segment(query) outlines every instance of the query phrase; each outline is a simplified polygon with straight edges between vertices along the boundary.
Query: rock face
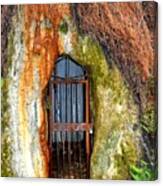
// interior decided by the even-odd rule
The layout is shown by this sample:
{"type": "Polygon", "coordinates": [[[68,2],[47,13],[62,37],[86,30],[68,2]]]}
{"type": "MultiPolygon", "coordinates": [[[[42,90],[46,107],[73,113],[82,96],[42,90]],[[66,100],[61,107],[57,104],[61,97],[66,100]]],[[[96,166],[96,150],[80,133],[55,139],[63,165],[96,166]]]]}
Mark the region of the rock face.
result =
{"type": "Polygon", "coordinates": [[[11,29],[8,35],[7,63],[11,63],[8,66],[8,73],[6,77],[8,79],[7,94],[7,102],[9,116],[8,133],[11,151],[11,157],[10,161],[12,171],[15,176],[32,177],[48,177],[48,151],[46,131],[47,125],[45,115],[46,115],[43,103],[44,99],[44,90],[50,77],[54,64],[54,62],[58,55],[58,34],[57,30],[61,19],[63,15],[69,14],[69,7],[66,5],[41,5],[35,6],[29,5],[31,6],[17,6],[17,10],[16,15],[12,17],[11,29]]]}
{"type": "MultiPolygon", "coordinates": [[[[75,16],[80,31],[81,30],[86,34],[88,34],[95,39],[99,41],[104,50],[108,55],[112,57],[126,80],[129,84],[133,90],[136,97],[137,93],[141,94],[140,90],[144,85],[140,85],[149,77],[153,70],[154,60],[154,53],[153,49],[151,45],[151,33],[144,19],[144,14],[142,6],[142,3],[103,3],[101,4],[79,4],[74,7],[75,16]],[[127,73],[130,71],[132,73],[127,73]]],[[[141,95],[136,99],[141,99],[141,95]]]]}
{"type": "Polygon", "coordinates": [[[99,46],[92,41],[87,37],[85,38],[80,38],[77,45],[80,45],[77,47],[75,47],[75,55],[77,60],[83,64],[89,67],[90,71],[90,76],[92,88],[91,101],[92,99],[91,110],[93,110],[94,124],[94,131],[95,129],[93,151],[91,159],[91,178],[96,179],[128,179],[129,177],[128,168],[130,164],[135,164],[139,158],[141,153],[141,148],[139,142],[140,130],[134,130],[135,123],[138,123],[138,109],[134,102],[130,92],[127,87],[122,76],[116,66],[113,63],[112,66],[108,66],[104,54],[99,46]]]}
{"type": "MultiPolygon", "coordinates": [[[[5,6],[2,7],[2,18],[6,16],[9,20],[9,27],[5,33],[5,28],[6,20],[2,22],[2,39],[6,42],[2,45],[3,67],[2,71],[3,73],[2,95],[5,97],[2,101],[2,110],[3,114],[2,119],[2,162],[3,160],[2,173],[3,176],[41,177],[48,177],[49,155],[47,141],[47,129],[48,125],[44,99],[45,99],[45,90],[54,67],[56,59],[63,53],[67,53],[79,63],[86,66],[89,72],[89,77],[91,85],[91,105],[92,117],[94,121],[94,145],[91,160],[91,178],[96,179],[139,179],[133,170],[134,167],[138,167],[141,171],[151,173],[149,177],[145,175],[142,179],[150,180],[155,178],[152,173],[156,170],[156,152],[154,148],[156,144],[157,125],[155,104],[156,94],[155,86],[156,82],[156,49],[153,44],[156,43],[156,32],[152,27],[154,24],[155,19],[146,19],[154,3],[149,2],[150,6],[140,3],[109,3],[77,4],[73,5],[67,4],[45,5],[23,5],[11,7],[5,6]],[[144,142],[144,136],[148,141],[152,140],[152,151],[149,150],[151,146],[144,142]],[[147,163],[142,165],[142,160],[147,163]]],[[[156,18],[155,11],[151,14],[156,18]]]]}

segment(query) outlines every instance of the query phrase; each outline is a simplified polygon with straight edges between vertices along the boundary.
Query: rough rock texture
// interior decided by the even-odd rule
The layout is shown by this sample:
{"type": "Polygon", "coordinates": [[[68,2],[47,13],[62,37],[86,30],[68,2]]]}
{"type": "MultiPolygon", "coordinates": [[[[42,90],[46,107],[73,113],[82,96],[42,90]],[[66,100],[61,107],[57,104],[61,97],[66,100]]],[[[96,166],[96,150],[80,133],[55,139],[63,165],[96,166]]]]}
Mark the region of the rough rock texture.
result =
{"type": "MultiPolygon", "coordinates": [[[[139,111],[139,122],[138,126],[142,129],[142,135],[141,139],[144,151],[144,156],[150,167],[153,171],[157,169],[157,151],[155,147],[157,139],[157,4],[154,2],[146,2],[140,3],[137,2],[133,3],[104,3],[100,4],[96,3],[92,4],[75,4],[72,8],[75,21],[77,22],[78,28],[81,34],[88,35],[95,40],[99,42],[107,57],[108,65],[110,61],[114,61],[132,92],[135,103],[138,105],[139,111]]],[[[142,168],[141,172],[146,172],[142,168]]]]}
{"type": "Polygon", "coordinates": [[[11,143],[10,146],[12,156],[11,159],[11,168],[15,176],[34,177],[48,177],[48,149],[46,135],[46,131],[47,125],[45,117],[45,112],[43,102],[44,91],[52,70],[55,60],[58,55],[57,30],[61,19],[63,15],[69,14],[69,7],[66,5],[59,5],[38,5],[18,6],[17,9],[16,15],[12,17],[11,31],[8,35],[8,58],[7,63],[10,63],[8,75],[8,93],[7,100],[8,104],[9,122],[8,129],[11,143]]]}
{"type": "Polygon", "coordinates": [[[1,10],[1,60],[2,72],[2,76],[5,76],[7,73],[7,71],[5,75],[5,70],[7,70],[7,66],[4,65],[6,65],[7,53],[7,46],[8,42],[7,37],[9,32],[11,28],[11,22],[12,16],[16,13],[16,9],[17,7],[13,5],[8,6],[4,5],[2,5],[1,10]]]}
{"type": "Polygon", "coordinates": [[[129,179],[129,173],[128,169],[130,164],[135,164],[141,155],[141,148],[139,139],[141,132],[137,129],[135,127],[138,122],[138,109],[134,102],[131,92],[128,89],[125,83],[123,78],[117,68],[114,64],[108,67],[104,54],[99,46],[88,38],[79,38],[78,43],[74,50],[74,55],[77,60],[81,63],[85,65],[89,68],[89,77],[91,81],[92,98],[92,102],[91,109],[93,110],[94,118],[94,144],[93,151],[91,159],[91,178],[96,179],[129,179]]]}
{"type": "Polygon", "coordinates": [[[138,109],[130,92],[126,84],[117,67],[113,63],[112,66],[108,66],[104,53],[98,43],[87,37],[82,37],[77,33],[76,28],[72,23],[71,18],[65,18],[61,24],[61,25],[67,25],[65,29],[61,29],[59,33],[59,40],[60,42],[59,53],[67,53],[79,63],[83,65],[88,69],[91,88],[91,106],[92,118],[94,122],[94,145],[91,160],[91,178],[96,179],[129,179],[129,165],[134,164],[138,161],[141,155],[141,148],[140,141],[141,131],[137,128],[138,118],[138,109]]]}
{"type": "MultiPolygon", "coordinates": [[[[94,141],[94,147],[91,159],[91,178],[114,179],[140,179],[132,170],[137,166],[136,168],[149,175],[149,169],[153,171],[156,169],[156,152],[154,149],[157,131],[155,101],[156,97],[156,49],[154,46],[156,40],[155,21],[157,17],[155,11],[150,13],[153,8],[158,9],[153,4],[148,3],[144,4],[140,3],[95,3],[91,4],[77,4],[69,5],[65,4],[49,5],[22,5],[11,8],[2,7],[2,18],[6,18],[2,23],[2,38],[4,42],[2,46],[3,66],[2,65],[3,78],[2,93],[5,98],[2,103],[3,118],[2,157],[3,162],[2,173],[3,176],[42,177],[48,177],[48,166],[49,156],[47,142],[47,123],[44,99],[45,93],[45,89],[54,66],[55,61],[60,54],[65,53],[69,54],[76,60],[88,68],[91,84],[91,109],[93,114],[95,130],[94,141]],[[147,166],[142,167],[141,160],[147,160],[147,166]],[[5,25],[7,19],[9,23],[9,29],[5,25]],[[3,31],[7,28],[7,32],[3,31]]],[[[145,176],[140,178],[150,180],[154,177],[145,176]]]]}
{"type": "Polygon", "coordinates": [[[83,31],[83,33],[88,34],[93,38],[99,41],[105,52],[113,58],[121,72],[124,76],[133,91],[135,101],[139,104],[144,97],[144,95],[141,90],[144,85],[145,80],[149,77],[154,68],[153,69],[154,61],[154,53],[151,44],[151,34],[146,23],[144,19],[144,14],[141,3],[103,3],[101,4],[95,3],[93,4],[78,4],[74,5],[74,12],[79,29],[83,31]]]}
{"type": "Polygon", "coordinates": [[[2,111],[1,120],[1,130],[2,134],[3,134],[1,139],[2,145],[2,151],[1,156],[3,164],[2,175],[13,176],[13,173],[11,167],[11,153],[10,144],[9,146],[11,139],[10,141],[9,127],[8,129],[9,123],[9,112],[7,99],[8,95],[8,86],[9,82],[8,73],[9,69],[8,67],[11,61],[7,52],[7,48],[11,47],[10,46],[8,42],[8,35],[11,29],[12,20],[12,16],[16,14],[16,11],[17,7],[15,6],[5,6],[5,5],[0,8],[2,8],[1,11],[1,76],[2,74],[1,81],[1,86],[2,90],[1,95],[2,95],[1,102],[1,113],[2,111]]]}

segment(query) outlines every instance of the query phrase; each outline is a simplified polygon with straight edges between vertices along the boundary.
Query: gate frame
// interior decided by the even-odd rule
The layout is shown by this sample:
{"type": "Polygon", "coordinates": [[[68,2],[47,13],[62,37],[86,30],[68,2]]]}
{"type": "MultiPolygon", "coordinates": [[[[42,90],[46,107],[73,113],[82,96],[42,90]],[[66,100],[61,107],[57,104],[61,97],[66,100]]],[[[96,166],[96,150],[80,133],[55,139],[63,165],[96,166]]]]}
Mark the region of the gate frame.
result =
{"type": "MultiPolygon", "coordinates": [[[[65,79],[59,78],[54,80],[50,78],[49,85],[49,94],[51,106],[50,111],[50,120],[48,128],[48,139],[50,156],[49,161],[49,175],[51,175],[52,167],[51,168],[52,156],[52,141],[53,143],[52,133],[58,131],[69,131],[73,132],[78,131],[85,131],[86,133],[85,139],[86,151],[87,178],[91,177],[90,176],[90,157],[91,149],[90,132],[93,128],[93,124],[90,121],[90,87],[88,77],[86,74],[85,77],[87,79],[75,79],[69,78],[65,79]],[[63,122],[58,123],[54,122],[54,106],[55,102],[54,89],[54,84],[62,84],[85,84],[85,102],[86,100],[85,109],[85,122],[79,123],[61,123],[63,122]]],[[[70,57],[66,55],[62,55],[69,58],[78,65],[80,65],[70,57]]]]}

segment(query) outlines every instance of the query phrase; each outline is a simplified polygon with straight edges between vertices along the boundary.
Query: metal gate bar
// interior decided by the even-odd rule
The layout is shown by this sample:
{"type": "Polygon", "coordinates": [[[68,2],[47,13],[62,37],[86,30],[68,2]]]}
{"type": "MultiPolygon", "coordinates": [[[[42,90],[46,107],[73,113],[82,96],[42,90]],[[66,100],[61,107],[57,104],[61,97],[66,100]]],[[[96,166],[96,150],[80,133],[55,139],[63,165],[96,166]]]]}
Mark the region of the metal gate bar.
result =
{"type": "MultiPolygon", "coordinates": [[[[89,179],[89,173],[90,171],[89,169],[90,165],[89,167],[90,155],[90,139],[89,130],[86,130],[86,147],[87,161],[87,176],[89,179]]],[[[89,93],[88,95],[89,91],[89,85],[87,80],[86,85],[86,122],[88,125],[89,121],[89,93]]]]}
{"type": "MultiPolygon", "coordinates": [[[[68,166],[69,172],[69,178],[72,178],[71,174],[72,170],[71,165],[73,161],[74,163],[74,168],[73,170],[74,174],[74,178],[82,178],[82,150],[81,152],[82,147],[80,139],[82,135],[81,135],[85,130],[85,139],[86,157],[86,161],[87,179],[89,176],[89,170],[90,148],[90,139],[89,132],[92,127],[92,125],[89,121],[89,97],[88,93],[89,89],[88,85],[88,81],[83,81],[81,82],[79,81],[76,83],[85,84],[86,100],[86,106],[85,104],[86,110],[85,116],[86,122],[84,123],[78,123],[78,117],[74,118],[77,123],[67,123],[68,117],[66,110],[65,113],[65,123],[59,122],[54,122],[54,114],[55,112],[53,107],[52,106],[51,118],[50,133],[54,133],[55,137],[50,143],[51,144],[55,142],[56,151],[55,151],[57,156],[56,159],[56,164],[55,177],[60,177],[64,178],[67,171],[67,166],[68,166]],[[64,165],[66,161],[69,165],[64,165]],[[59,134],[60,138],[59,139],[57,134],[59,134]],[[65,156],[65,155],[67,155],[67,161],[65,156]],[[60,142],[58,144],[58,138],[60,142]],[[62,160],[60,157],[62,154],[62,160]],[[61,147],[61,142],[62,144],[62,150],[61,147]],[[72,139],[69,138],[72,136],[72,139]],[[67,143],[67,147],[66,149],[66,145],[67,143]],[[75,143],[74,141],[75,138],[75,143]]],[[[54,85],[58,86],[59,92],[60,90],[60,96],[61,94],[61,87],[60,87],[62,84],[60,80],[58,85],[54,80],[51,84],[52,84],[50,93],[51,91],[52,100],[55,100],[54,96],[55,96],[53,88],[54,85]]],[[[60,119],[55,120],[57,121],[63,121],[63,114],[61,113],[62,109],[63,108],[61,108],[59,113],[60,117],[60,119]]],[[[78,108],[77,101],[75,101],[76,103],[76,113],[78,113],[78,108]]],[[[66,84],[71,84],[71,86],[74,81],[67,81],[66,84]]],[[[77,84],[75,84],[76,92],[76,96],[77,94],[77,84]]],[[[58,98],[62,100],[62,95],[58,98]]],[[[67,100],[66,102],[65,109],[67,106],[67,100]]],[[[67,93],[66,92],[65,97],[67,97],[67,93]]],[[[54,104],[54,101],[52,101],[52,104],[54,104]]],[[[52,166],[50,169],[53,170],[52,166]]],[[[66,91],[67,89],[67,85],[66,86],[66,91]]],[[[52,139],[52,136],[49,137],[52,139]]],[[[53,149],[52,144],[51,146],[53,149]]],[[[60,106],[62,107],[63,105],[60,106]]]]}
{"type": "MultiPolygon", "coordinates": [[[[57,77],[56,78],[52,77],[50,81],[49,91],[50,95],[51,104],[50,115],[49,140],[50,148],[50,164],[49,169],[50,177],[63,178],[89,178],[90,150],[90,131],[92,128],[92,124],[90,123],[89,102],[89,84],[88,79],[79,78],[79,76],[74,79],[68,78],[70,72],[69,63],[62,61],[65,63],[65,67],[62,66],[65,71],[65,78],[57,77]]],[[[60,73],[63,73],[62,69],[60,73]]]]}

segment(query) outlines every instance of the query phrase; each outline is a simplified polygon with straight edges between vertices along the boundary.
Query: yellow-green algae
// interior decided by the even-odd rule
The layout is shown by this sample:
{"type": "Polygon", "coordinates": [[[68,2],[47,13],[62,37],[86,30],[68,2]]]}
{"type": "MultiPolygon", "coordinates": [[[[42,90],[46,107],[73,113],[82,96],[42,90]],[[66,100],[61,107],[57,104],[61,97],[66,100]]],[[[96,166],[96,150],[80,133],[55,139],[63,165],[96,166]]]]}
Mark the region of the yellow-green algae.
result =
{"type": "MultiPolygon", "coordinates": [[[[11,148],[10,143],[11,145],[11,140],[9,128],[9,114],[8,95],[8,87],[10,82],[10,78],[6,75],[5,77],[1,77],[3,80],[3,84],[1,88],[2,92],[2,97],[1,104],[2,102],[1,119],[2,117],[1,122],[2,125],[1,130],[2,134],[1,135],[1,157],[1,176],[6,177],[10,177],[14,176],[13,169],[12,171],[11,164],[11,156],[12,158],[11,148]]],[[[13,39],[14,33],[11,31],[9,34],[8,39],[7,56],[7,63],[6,67],[8,68],[7,74],[9,70],[12,63],[12,57],[14,53],[13,39]]]]}
{"type": "Polygon", "coordinates": [[[143,101],[143,105],[142,114],[140,120],[142,128],[149,134],[154,135],[157,131],[157,113],[156,115],[157,107],[157,102],[156,98],[157,94],[156,89],[156,84],[157,80],[155,76],[154,78],[154,75],[152,75],[148,77],[146,88],[145,86],[144,91],[145,99],[143,101]],[[152,96],[152,99],[149,98],[152,96]]]}
{"type": "Polygon", "coordinates": [[[128,87],[125,83],[123,78],[114,63],[110,66],[108,65],[103,52],[99,45],[88,37],[78,37],[78,40],[73,48],[72,55],[77,61],[83,65],[87,66],[89,72],[89,76],[91,85],[91,110],[93,111],[94,123],[94,143],[93,152],[91,158],[91,168],[90,172],[91,178],[96,179],[130,179],[129,170],[129,166],[135,164],[139,158],[140,154],[139,143],[139,139],[140,133],[139,129],[134,129],[138,121],[137,117],[138,115],[138,111],[137,107],[134,103],[133,99],[128,87]]]}

